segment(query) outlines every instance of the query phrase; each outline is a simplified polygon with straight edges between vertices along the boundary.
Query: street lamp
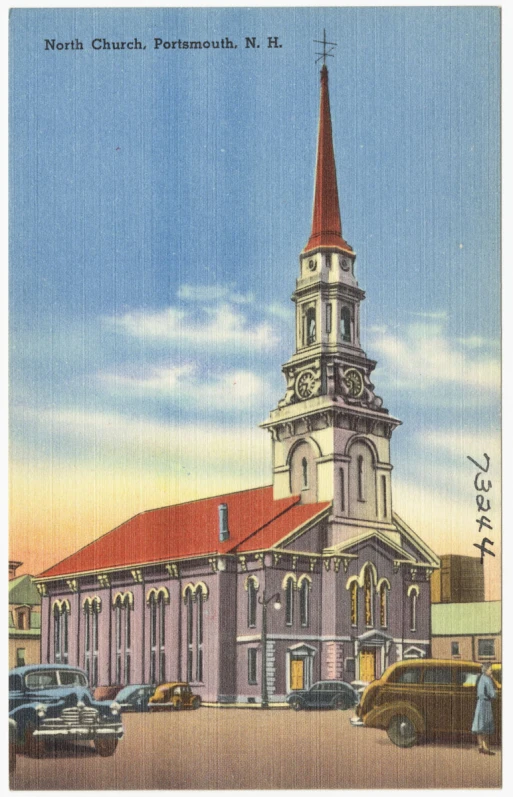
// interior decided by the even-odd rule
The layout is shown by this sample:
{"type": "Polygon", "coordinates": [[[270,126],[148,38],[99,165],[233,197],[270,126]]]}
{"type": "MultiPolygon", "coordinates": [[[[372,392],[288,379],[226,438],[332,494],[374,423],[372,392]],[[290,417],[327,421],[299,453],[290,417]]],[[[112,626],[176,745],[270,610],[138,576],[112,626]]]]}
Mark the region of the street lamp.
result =
{"type": "Polygon", "coordinates": [[[261,638],[262,642],[262,689],[261,708],[269,708],[267,677],[267,668],[266,664],[267,656],[267,607],[271,602],[276,610],[281,609],[281,600],[279,592],[274,594],[269,598],[265,599],[265,590],[262,597],[258,596],[258,601],[262,606],[262,634],[261,638]]]}

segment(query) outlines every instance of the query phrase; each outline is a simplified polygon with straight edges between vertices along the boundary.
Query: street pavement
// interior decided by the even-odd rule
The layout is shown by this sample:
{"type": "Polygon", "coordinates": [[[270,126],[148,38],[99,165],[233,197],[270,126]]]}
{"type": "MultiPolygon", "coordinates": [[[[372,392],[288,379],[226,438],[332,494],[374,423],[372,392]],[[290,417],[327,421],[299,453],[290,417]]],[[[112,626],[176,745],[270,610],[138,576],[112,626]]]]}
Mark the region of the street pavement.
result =
{"type": "Polygon", "coordinates": [[[351,711],[240,710],[203,707],[197,711],[123,715],[125,734],[113,758],[99,758],[91,748],[62,745],[38,760],[18,754],[16,772],[11,778],[11,788],[18,790],[167,789],[299,789],[370,788],[495,788],[501,785],[501,750],[494,756],[480,755],[471,740],[429,742],[409,749],[395,748],[383,731],[350,725],[351,711]]]}

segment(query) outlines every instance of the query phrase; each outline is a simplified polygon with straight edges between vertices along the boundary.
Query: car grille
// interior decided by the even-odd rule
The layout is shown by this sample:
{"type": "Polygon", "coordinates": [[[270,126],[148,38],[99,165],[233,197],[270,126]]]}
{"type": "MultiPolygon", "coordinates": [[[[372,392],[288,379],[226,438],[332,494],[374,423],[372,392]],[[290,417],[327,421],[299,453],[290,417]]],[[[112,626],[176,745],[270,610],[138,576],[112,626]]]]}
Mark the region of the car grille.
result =
{"type": "Polygon", "coordinates": [[[82,707],[75,706],[63,709],[61,716],[61,720],[65,723],[71,725],[92,725],[98,723],[98,712],[96,708],[86,706],[82,707]]]}

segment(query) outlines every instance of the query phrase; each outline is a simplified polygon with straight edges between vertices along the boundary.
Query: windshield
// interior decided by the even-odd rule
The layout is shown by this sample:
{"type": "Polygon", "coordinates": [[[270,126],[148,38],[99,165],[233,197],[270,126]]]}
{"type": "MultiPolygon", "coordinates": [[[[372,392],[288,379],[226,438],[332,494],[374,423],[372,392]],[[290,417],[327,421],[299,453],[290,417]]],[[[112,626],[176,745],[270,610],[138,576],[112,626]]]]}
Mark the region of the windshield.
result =
{"type": "Polygon", "coordinates": [[[34,690],[41,689],[56,688],[60,686],[75,686],[73,685],[87,686],[87,681],[85,676],[81,671],[55,670],[46,670],[42,671],[36,671],[28,673],[25,678],[26,688],[34,690]]]}

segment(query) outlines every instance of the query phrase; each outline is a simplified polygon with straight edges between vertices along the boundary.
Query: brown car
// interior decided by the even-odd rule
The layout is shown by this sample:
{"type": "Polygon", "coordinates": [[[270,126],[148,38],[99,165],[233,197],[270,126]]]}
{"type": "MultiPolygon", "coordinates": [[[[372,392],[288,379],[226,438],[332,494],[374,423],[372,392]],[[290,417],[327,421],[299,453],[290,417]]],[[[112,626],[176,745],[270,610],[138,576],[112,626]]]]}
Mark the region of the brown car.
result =
{"type": "MultiPolygon", "coordinates": [[[[426,659],[401,661],[389,667],[380,678],[367,686],[356,710],[358,717],[367,726],[386,730],[391,741],[401,747],[411,747],[423,738],[444,734],[470,735],[476,703],[476,683],[481,671],[481,664],[474,662],[426,659]]],[[[501,664],[493,664],[492,676],[495,683],[497,696],[493,703],[493,709],[496,731],[491,741],[496,743],[500,740],[501,728],[501,664]]]]}
{"type": "Polygon", "coordinates": [[[154,693],[149,699],[149,711],[162,710],[179,710],[187,708],[198,709],[201,704],[201,696],[193,694],[189,684],[184,682],[172,682],[158,685],[154,693]]]}

